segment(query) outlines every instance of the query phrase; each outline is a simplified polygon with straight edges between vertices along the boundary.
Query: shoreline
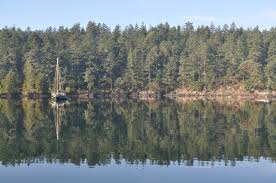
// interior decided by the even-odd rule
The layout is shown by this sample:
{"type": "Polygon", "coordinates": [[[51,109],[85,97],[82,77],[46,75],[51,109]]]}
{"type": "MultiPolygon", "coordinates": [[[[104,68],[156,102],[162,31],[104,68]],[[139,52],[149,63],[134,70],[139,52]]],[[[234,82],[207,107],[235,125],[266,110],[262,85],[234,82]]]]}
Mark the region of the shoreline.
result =
{"type": "Polygon", "coordinates": [[[174,98],[197,97],[214,98],[218,97],[223,98],[227,98],[232,99],[230,98],[237,99],[252,99],[265,100],[269,99],[276,98],[276,92],[268,92],[262,91],[264,92],[255,92],[249,93],[251,92],[235,93],[227,93],[209,92],[194,92],[170,93],[165,96],[168,98],[174,98]]]}
{"type": "MultiPolygon", "coordinates": [[[[95,99],[104,99],[111,98],[120,99],[125,98],[143,100],[148,101],[166,99],[174,100],[189,99],[214,99],[239,100],[253,100],[257,101],[264,102],[276,101],[276,91],[270,91],[272,92],[264,91],[258,91],[250,92],[246,91],[240,92],[236,92],[230,91],[226,92],[210,91],[206,92],[200,91],[176,90],[171,92],[162,94],[162,92],[158,91],[144,91],[127,94],[127,93],[114,92],[114,93],[105,92],[101,93],[94,93],[72,94],[68,94],[67,97],[75,99],[88,99],[86,100],[95,99]]],[[[0,98],[3,99],[23,98],[34,99],[51,99],[51,94],[41,94],[37,93],[23,94],[17,93],[19,94],[0,94],[0,98]]]]}

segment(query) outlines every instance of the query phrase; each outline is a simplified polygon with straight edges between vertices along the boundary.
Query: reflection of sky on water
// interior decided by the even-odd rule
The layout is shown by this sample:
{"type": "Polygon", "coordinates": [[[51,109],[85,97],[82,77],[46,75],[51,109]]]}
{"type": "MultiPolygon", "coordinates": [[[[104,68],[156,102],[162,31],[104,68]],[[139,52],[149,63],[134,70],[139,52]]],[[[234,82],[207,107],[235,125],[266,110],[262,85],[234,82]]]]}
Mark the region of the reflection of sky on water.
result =
{"type": "Polygon", "coordinates": [[[90,169],[85,162],[79,166],[68,163],[64,164],[56,163],[51,164],[40,162],[42,163],[36,163],[29,165],[23,164],[14,167],[10,166],[6,167],[0,167],[1,182],[22,182],[22,178],[26,182],[32,183],[33,182],[56,182],[56,181],[69,183],[72,182],[137,182],[230,182],[274,182],[276,177],[276,163],[272,163],[269,159],[260,158],[260,162],[252,161],[236,161],[235,166],[224,166],[224,162],[214,162],[213,166],[200,166],[201,162],[195,161],[193,166],[178,165],[178,163],[172,163],[168,166],[164,165],[162,166],[150,163],[148,160],[146,164],[128,164],[123,159],[119,165],[112,160],[110,164],[102,166],[97,166],[90,169]]]}

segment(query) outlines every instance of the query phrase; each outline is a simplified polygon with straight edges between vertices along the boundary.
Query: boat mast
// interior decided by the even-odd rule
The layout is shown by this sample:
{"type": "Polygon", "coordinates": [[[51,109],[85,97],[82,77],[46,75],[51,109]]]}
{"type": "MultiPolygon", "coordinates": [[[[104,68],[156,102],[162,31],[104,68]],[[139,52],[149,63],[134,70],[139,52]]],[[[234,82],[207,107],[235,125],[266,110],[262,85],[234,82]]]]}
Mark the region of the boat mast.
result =
{"type": "Polygon", "coordinates": [[[57,57],[56,71],[56,92],[57,94],[60,90],[60,80],[59,65],[59,60],[57,57]]]}

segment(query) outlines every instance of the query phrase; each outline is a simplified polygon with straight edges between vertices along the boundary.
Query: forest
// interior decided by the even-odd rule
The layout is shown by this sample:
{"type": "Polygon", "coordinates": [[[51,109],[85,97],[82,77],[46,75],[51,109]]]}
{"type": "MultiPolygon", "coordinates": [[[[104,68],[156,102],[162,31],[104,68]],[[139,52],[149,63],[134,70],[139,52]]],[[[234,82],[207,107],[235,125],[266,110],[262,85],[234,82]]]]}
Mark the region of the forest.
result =
{"type": "Polygon", "coordinates": [[[210,25],[194,27],[192,22],[188,22],[181,26],[171,26],[167,23],[147,27],[143,25],[129,25],[123,28],[118,25],[112,29],[105,24],[97,23],[90,21],[84,28],[77,23],[70,28],[64,27],[54,28],[50,27],[44,30],[32,30],[28,27],[25,31],[15,27],[5,27],[0,30],[0,94],[11,94],[50,93],[54,77],[56,58],[59,57],[65,91],[70,94],[111,92],[132,93],[142,91],[163,91],[167,93],[179,88],[186,88],[197,91],[211,91],[219,86],[237,84],[242,85],[247,91],[260,90],[276,90],[276,27],[269,30],[261,30],[257,27],[245,29],[234,24],[221,26],[210,25]]]}

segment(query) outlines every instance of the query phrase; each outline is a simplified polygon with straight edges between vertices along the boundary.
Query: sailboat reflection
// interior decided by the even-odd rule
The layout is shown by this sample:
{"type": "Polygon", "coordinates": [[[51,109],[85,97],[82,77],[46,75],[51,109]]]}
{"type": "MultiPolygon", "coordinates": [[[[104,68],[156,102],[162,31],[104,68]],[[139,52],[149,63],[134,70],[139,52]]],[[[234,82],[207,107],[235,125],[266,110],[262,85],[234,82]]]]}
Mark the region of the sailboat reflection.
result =
{"type": "Polygon", "coordinates": [[[64,110],[65,104],[69,102],[63,102],[65,101],[58,102],[52,101],[51,103],[53,108],[54,116],[55,127],[56,135],[56,139],[59,140],[59,134],[61,126],[61,120],[62,114],[64,110]]]}

